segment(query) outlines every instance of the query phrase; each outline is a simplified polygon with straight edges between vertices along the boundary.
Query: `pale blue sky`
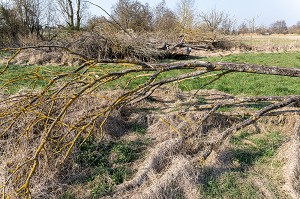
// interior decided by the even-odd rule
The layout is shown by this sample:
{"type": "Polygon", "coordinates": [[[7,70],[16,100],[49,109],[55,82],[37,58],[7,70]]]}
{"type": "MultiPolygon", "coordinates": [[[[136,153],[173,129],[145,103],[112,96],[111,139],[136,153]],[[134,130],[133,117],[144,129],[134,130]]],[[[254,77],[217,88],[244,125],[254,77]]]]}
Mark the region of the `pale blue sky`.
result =
{"type": "MultiPolygon", "coordinates": [[[[214,8],[215,7],[219,10],[225,11],[236,18],[239,24],[246,19],[256,18],[257,25],[269,25],[277,20],[285,20],[288,26],[295,24],[298,21],[300,21],[300,0],[195,0],[195,9],[201,11],[206,11],[214,8]]],[[[101,6],[105,9],[110,12],[112,5],[116,4],[117,0],[89,0],[92,2],[101,6]]],[[[176,8],[178,0],[165,0],[168,7],[174,10],[176,8]]],[[[140,2],[145,3],[149,3],[150,6],[153,7],[158,4],[162,0],[140,0],[140,2]]],[[[99,9],[91,5],[90,4],[90,9],[93,15],[99,15],[103,14],[99,9]]]]}

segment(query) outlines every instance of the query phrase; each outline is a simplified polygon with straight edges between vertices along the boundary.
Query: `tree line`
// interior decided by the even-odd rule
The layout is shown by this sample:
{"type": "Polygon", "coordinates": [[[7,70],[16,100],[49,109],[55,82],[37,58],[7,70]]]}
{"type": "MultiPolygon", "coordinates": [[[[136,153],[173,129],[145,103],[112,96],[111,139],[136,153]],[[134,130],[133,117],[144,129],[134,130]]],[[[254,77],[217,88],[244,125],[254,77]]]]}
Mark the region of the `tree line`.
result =
{"type": "Polygon", "coordinates": [[[10,1],[2,1],[0,5],[0,41],[2,46],[9,44],[17,46],[21,44],[21,40],[25,37],[34,36],[38,39],[45,40],[50,38],[46,35],[52,28],[65,27],[71,30],[80,30],[87,11],[87,5],[84,1],[80,0],[12,0],[10,1]]]}
{"type": "Polygon", "coordinates": [[[91,30],[97,26],[103,26],[104,23],[114,23],[124,30],[131,30],[137,32],[169,32],[184,33],[192,31],[210,33],[214,38],[219,34],[242,34],[249,33],[274,34],[300,33],[300,21],[289,28],[284,20],[279,20],[273,23],[269,26],[258,26],[256,23],[256,18],[249,19],[238,25],[236,19],[232,16],[224,11],[220,11],[215,8],[205,12],[199,11],[195,9],[195,0],[178,0],[176,9],[172,10],[167,7],[165,0],[163,0],[154,7],[150,7],[148,3],[144,4],[137,0],[119,0],[107,13],[110,17],[98,16],[92,17],[89,13],[89,7],[96,5],[88,1],[82,0],[12,0],[10,1],[2,1],[0,4],[0,45],[5,46],[9,44],[17,46],[21,45],[23,37],[33,36],[42,40],[52,40],[57,34],[53,34],[53,30],[61,28],[72,31],[78,31],[84,29],[91,30]]]}

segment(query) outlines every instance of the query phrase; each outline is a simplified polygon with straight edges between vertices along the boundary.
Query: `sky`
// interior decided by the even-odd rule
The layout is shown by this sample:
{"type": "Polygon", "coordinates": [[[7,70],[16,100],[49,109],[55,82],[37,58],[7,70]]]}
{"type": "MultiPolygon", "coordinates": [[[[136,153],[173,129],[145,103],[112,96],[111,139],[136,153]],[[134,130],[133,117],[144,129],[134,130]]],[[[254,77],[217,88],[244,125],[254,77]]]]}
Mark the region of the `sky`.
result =
{"type": "MultiPolygon", "coordinates": [[[[256,26],[263,25],[267,26],[278,20],[285,20],[288,26],[296,24],[300,19],[300,0],[195,0],[195,10],[200,12],[202,11],[204,12],[216,8],[217,10],[224,11],[229,14],[236,19],[238,24],[242,23],[244,21],[255,18],[256,26]]],[[[112,6],[116,4],[118,0],[90,0],[91,2],[96,4],[102,7],[110,13],[112,6]]],[[[167,5],[170,9],[175,10],[179,1],[180,0],[165,0],[167,5]]],[[[105,15],[100,9],[94,6],[90,5],[90,10],[92,14],[98,16],[105,15]]],[[[155,7],[162,0],[138,0],[143,3],[148,3],[151,7],[155,7]]]]}

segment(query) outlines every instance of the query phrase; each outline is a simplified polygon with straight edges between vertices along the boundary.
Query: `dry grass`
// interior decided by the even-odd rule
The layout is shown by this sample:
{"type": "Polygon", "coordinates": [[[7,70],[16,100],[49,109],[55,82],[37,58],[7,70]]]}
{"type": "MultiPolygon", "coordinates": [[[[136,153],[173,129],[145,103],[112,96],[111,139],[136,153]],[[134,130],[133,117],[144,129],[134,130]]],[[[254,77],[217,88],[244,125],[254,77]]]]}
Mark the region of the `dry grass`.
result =
{"type": "Polygon", "coordinates": [[[168,140],[158,144],[155,148],[151,150],[149,155],[146,159],[142,164],[138,166],[138,171],[133,179],[120,185],[117,189],[116,193],[113,197],[124,198],[124,192],[127,192],[128,198],[139,198],[142,194],[145,198],[149,198],[157,196],[157,194],[162,194],[162,191],[169,188],[172,183],[169,181],[174,181],[174,175],[168,173],[173,173],[176,168],[175,176],[179,174],[178,171],[185,172],[184,169],[186,166],[187,160],[184,160],[182,166],[182,160],[173,160],[173,156],[175,158],[179,151],[183,142],[178,139],[174,139],[172,140],[168,140]],[[134,195],[132,193],[134,192],[139,192],[134,195]],[[176,164],[174,169],[174,162],[176,164]],[[159,175],[163,173],[163,176],[159,175]],[[171,166],[171,168],[167,167],[171,166]]]}
{"type": "MultiPolygon", "coordinates": [[[[214,152],[205,163],[201,162],[200,156],[205,147],[205,143],[213,141],[219,132],[243,120],[244,119],[235,115],[235,109],[222,113],[215,113],[206,120],[202,128],[198,128],[200,119],[209,112],[207,107],[219,101],[232,98],[232,96],[216,91],[201,90],[193,99],[186,93],[170,87],[164,87],[153,94],[153,100],[146,100],[134,106],[116,111],[110,117],[104,129],[106,137],[100,142],[106,142],[110,140],[128,139],[135,140],[137,136],[130,136],[132,132],[131,125],[137,123],[145,127],[146,131],[144,137],[151,140],[151,145],[145,151],[145,157],[136,161],[130,166],[136,170],[132,178],[113,188],[112,193],[103,197],[114,198],[174,198],[178,197],[185,198],[195,198],[202,195],[203,191],[201,188],[207,176],[213,176],[217,179],[222,174],[239,167],[232,158],[229,140],[219,150],[214,152]],[[191,134],[195,135],[186,140],[182,139],[182,135],[191,134]],[[158,107],[161,112],[156,112],[158,107]],[[207,170],[212,171],[208,175],[207,170]]],[[[92,191],[86,182],[75,184],[91,172],[88,168],[82,168],[75,163],[77,147],[69,157],[63,166],[59,166],[58,162],[48,161],[46,152],[42,157],[41,165],[32,181],[32,198],[57,198],[68,190],[73,193],[79,198],[89,198],[92,191]]],[[[264,184],[279,185],[274,181],[285,178],[286,185],[284,191],[297,198],[299,183],[298,179],[299,173],[299,154],[295,149],[300,145],[294,140],[285,151],[289,156],[283,155],[285,164],[284,172],[279,174],[286,177],[269,178],[270,173],[265,173],[268,167],[268,163],[256,166],[255,170],[262,171],[261,175],[257,181],[257,176],[251,177],[248,181],[254,180],[260,194],[271,198],[275,195],[272,188],[260,186],[264,184]]],[[[20,142],[18,146],[11,145],[12,139],[18,139],[20,130],[26,123],[20,122],[11,132],[17,136],[1,141],[1,145],[7,153],[1,153],[1,159],[0,180],[7,179],[10,174],[10,170],[15,167],[18,162],[32,152],[39,138],[38,133],[43,126],[36,126],[36,133],[20,142]]],[[[280,114],[272,113],[268,116],[264,117],[257,123],[244,129],[252,134],[252,138],[259,137],[266,133],[276,131],[281,132],[291,138],[294,134],[293,130],[299,114],[299,109],[295,107],[289,107],[285,111],[294,113],[280,114]]],[[[111,100],[101,97],[109,94],[110,98],[114,98],[120,95],[120,91],[110,92],[106,91],[83,97],[67,112],[64,122],[71,124],[82,116],[105,107],[110,104],[111,100]]],[[[96,126],[93,135],[100,137],[99,126],[96,126]]],[[[242,143],[245,145],[258,146],[249,140],[242,143]]],[[[29,113],[27,122],[31,122],[32,117],[29,113]]],[[[70,134],[68,140],[72,139],[74,135],[70,134]]],[[[15,187],[10,187],[7,191],[12,191],[15,187]]],[[[247,112],[254,112],[252,108],[247,112]]],[[[3,103],[1,108],[5,109],[3,103]]],[[[48,150],[52,150],[50,145],[48,150]]],[[[97,179],[92,182],[97,183],[97,179]]],[[[100,118],[98,123],[102,122],[100,118]]]]}
{"type": "MultiPolygon", "coordinates": [[[[1,174],[0,179],[7,181],[16,167],[17,168],[23,161],[25,163],[13,178],[14,184],[6,188],[6,193],[15,193],[15,189],[21,185],[22,178],[28,174],[28,168],[33,164],[29,162],[26,163],[28,157],[35,153],[35,151],[41,138],[41,133],[45,127],[42,124],[34,125],[36,122],[35,118],[39,111],[35,112],[34,111],[26,114],[26,120],[18,119],[15,126],[8,132],[10,136],[2,137],[1,142],[1,150],[5,151],[5,153],[1,153],[0,171],[1,174]],[[34,127],[28,132],[24,131],[26,127],[31,126],[32,123],[34,127]],[[14,145],[13,143],[18,143],[14,145]]],[[[63,192],[64,183],[60,177],[66,178],[66,176],[59,176],[60,170],[67,171],[64,175],[71,175],[79,171],[74,164],[74,155],[69,157],[64,165],[62,167],[61,162],[64,157],[60,156],[58,150],[55,145],[59,142],[58,141],[54,134],[53,136],[49,138],[49,144],[44,148],[42,156],[39,159],[40,163],[35,176],[31,179],[32,183],[31,188],[33,198],[52,198],[59,195],[63,192]],[[54,155],[57,159],[53,161],[54,155]],[[55,152],[52,154],[47,154],[50,152],[55,152]]],[[[96,109],[100,109],[105,107],[112,102],[105,98],[99,98],[98,94],[83,97],[69,109],[63,122],[65,124],[72,124],[88,113],[92,113],[96,109]]],[[[114,137],[126,130],[123,123],[113,118],[119,118],[119,111],[112,114],[104,128],[104,132],[106,135],[105,139],[110,139],[111,136],[114,137]]],[[[15,101],[7,101],[1,104],[1,110],[7,110],[15,101]]],[[[72,132],[65,137],[65,141],[61,144],[63,145],[73,139],[77,135],[72,132]]],[[[55,130],[61,133],[66,133],[69,129],[65,126],[62,125],[55,130]]],[[[55,111],[59,111],[60,107],[60,102],[58,99],[54,110],[52,110],[55,116],[55,111]]],[[[96,128],[92,133],[101,138],[99,130],[96,128]]],[[[50,108],[45,105],[43,106],[36,106],[38,110],[46,109],[50,108]]],[[[111,97],[116,96],[120,93],[117,92],[113,93],[111,91],[111,97]]],[[[17,198],[17,195],[11,195],[12,198],[17,198]]]]}
{"type": "Polygon", "coordinates": [[[242,35],[237,37],[236,39],[241,41],[250,46],[253,50],[257,51],[270,52],[276,52],[295,51],[299,51],[300,47],[300,36],[298,35],[293,34],[281,35],[277,34],[269,35],[258,35],[254,34],[256,35],[242,35]]]}
{"type": "Polygon", "coordinates": [[[283,175],[285,179],[285,183],[283,187],[282,187],[284,191],[288,193],[291,198],[295,199],[300,197],[300,143],[299,136],[300,116],[294,115],[296,121],[294,125],[295,129],[294,134],[295,132],[294,136],[292,136],[290,141],[282,148],[280,154],[279,152],[279,157],[284,163],[283,171],[283,175]]]}
{"type": "MultiPolygon", "coordinates": [[[[160,120],[155,120],[153,115],[149,116],[151,121],[148,130],[149,136],[157,141],[157,145],[150,150],[149,154],[145,160],[137,165],[138,171],[133,179],[119,186],[118,190],[113,197],[138,198],[160,198],[164,195],[170,198],[182,197],[185,198],[194,198],[202,194],[199,188],[199,181],[194,180],[204,175],[207,168],[212,169],[213,176],[218,176],[235,168],[231,153],[226,152],[231,145],[224,145],[222,149],[216,153],[212,154],[206,162],[204,167],[196,169],[198,162],[197,155],[201,150],[201,146],[196,146],[199,140],[188,140],[184,142],[180,142],[173,138],[174,128],[171,128],[160,120]],[[186,162],[194,167],[181,170],[184,166],[178,163],[178,156],[186,162]],[[177,178],[185,172],[185,181],[177,178]],[[192,171],[193,174],[187,175],[188,171],[192,171]],[[179,181],[183,183],[179,185],[175,184],[179,181]],[[167,133],[163,132],[169,132],[169,140],[167,137],[167,133]],[[190,189],[185,188],[186,183],[190,189]],[[175,183],[172,181],[178,179],[175,183]],[[188,154],[193,156],[185,156],[188,154]],[[159,161],[155,161],[157,157],[159,161]],[[158,164],[160,168],[157,170],[158,164]],[[187,184],[186,179],[189,179],[187,184]],[[159,162],[159,164],[154,163],[159,162]]],[[[292,134],[288,132],[295,123],[295,115],[288,114],[280,116],[269,116],[260,120],[257,124],[249,126],[245,131],[252,132],[253,136],[258,135],[264,135],[265,132],[270,132],[277,131],[284,132],[288,137],[292,134]]],[[[250,184],[254,182],[250,180],[255,180],[255,185],[263,198],[267,197],[271,198],[280,193],[273,193],[274,189],[270,189],[266,184],[280,186],[280,183],[277,182],[278,178],[273,178],[269,179],[269,175],[276,170],[264,170],[269,167],[267,164],[256,166],[255,170],[261,170],[261,176],[258,178],[256,174],[248,180],[250,184]]],[[[213,119],[209,120],[207,126],[210,126],[206,130],[212,135],[207,137],[201,137],[209,140],[215,138],[214,133],[217,133],[216,129],[226,128],[226,122],[229,126],[238,121],[238,120],[216,114],[213,119]]],[[[171,125],[184,133],[186,129],[182,128],[183,124],[183,120],[177,119],[179,110],[167,113],[164,119],[171,121],[171,125]]],[[[200,118],[195,117],[196,111],[189,114],[185,114],[185,119],[194,123],[200,118]]],[[[217,98],[224,93],[214,94],[217,98]]],[[[212,99],[212,95],[208,95],[208,99],[212,99]]],[[[280,172],[277,174],[282,176],[285,174],[280,172]]],[[[167,110],[170,111],[170,107],[167,106],[167,110]]],[[[182,109],[186,109],[183,104],[182,109]]],[[[170,99],[165,100],[170,102],[170,99]]]]}
{"type": "Polygon", "coordinates": [[[296,52],[300,50],[300,35],[293,34],[281,35],[276,34],[268,35],[247,34],[245,35],[241,35],[235,36],[225,37],[225,41],[229,41],[227,45],[232,45],[227,48],[222,50],[218,49],[214,51],[199,51],[193,50],[191,53],[192,56],[201,57],[217,57],[221,56],[221,57],[225,56],[238,54],[246,52],[263,52],[267,53],[278,52],[296,52]]]}

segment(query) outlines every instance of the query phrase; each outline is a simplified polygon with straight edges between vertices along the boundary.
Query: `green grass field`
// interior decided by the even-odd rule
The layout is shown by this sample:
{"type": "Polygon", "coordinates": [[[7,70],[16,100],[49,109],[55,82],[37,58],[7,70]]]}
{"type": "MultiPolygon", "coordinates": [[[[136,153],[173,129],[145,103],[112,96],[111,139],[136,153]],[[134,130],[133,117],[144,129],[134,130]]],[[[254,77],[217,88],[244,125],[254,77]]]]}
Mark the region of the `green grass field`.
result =
{"type": "MultiPolygon", "coordinates": [[[[229,93],[237,95],[287,95],[300,94],[300,79],[296,77],[286,77],[266,75],[257,74],[241,73],[231,73],[217,81],[206,87],[209,89],[215,89],[229,93]]],[[[221,57],[204,58],[203,61],[218,62],[225,62],[248,63],[272,66],[278,66],[287,67],[300,68],[300,53],[274,53],[270,54],[264,53],[259,53],[255,54],[243,54],[221,57]]],[[[187,81],[181,85],[181,88],[189,89],[191,90],[199,88],[199,83],[196,78],[192,80],[187,81]]]]}
{"type": "MultiPolygon", "coordinates": [[[[244,73],[235,73],[228,74],[217,81],[207,86],[206,89],[215,89],[236,95],[287,95],[300,94],[300,79],[296,77],[286,77],[244,73]]],[[[75,67],[63,66],[14,66],[10,66],[8,70],[0,76],[0,88],[2,92],[13,93],[26,89],[34,89],[44,87],[50,79],[59,73],[72,71],[75,67]]],[[[300,68],[300,53],[268,53],[243,54],[220,57],[202,58],[203,61],[218,62],[225,62],[248,63],[263,65],[274,66],[291,67],[300,68]]],[[[195,78],[178,83],[179,88],[188,91],[198,89],[207,82],[211,80],[211,78],[195,78]]],[[[117,66],[109,64],[111,65],[102,65],[96,66],[90,70],[92,73],[100,75],[106,72],[127,69],[129,66],[117,66]]],[[[124,88],[128,81],[135,76],[131,75],[126,75],[118,80],[105,85],[100,89],[109,89],[124,88]]],[[[161,79],[188,72],[190,70],[178,70],[164,73],[157,79],[161,79]]],[[[145,81],[150,77],[138,77],[140,78],[133,79],[128,86],[128,88],[133,88],[145,81]]]]}

